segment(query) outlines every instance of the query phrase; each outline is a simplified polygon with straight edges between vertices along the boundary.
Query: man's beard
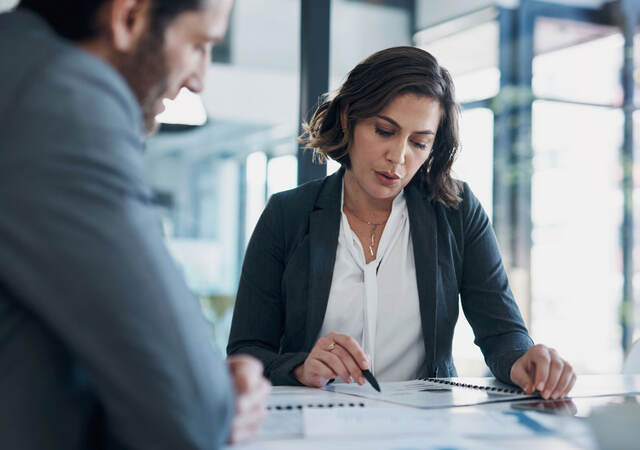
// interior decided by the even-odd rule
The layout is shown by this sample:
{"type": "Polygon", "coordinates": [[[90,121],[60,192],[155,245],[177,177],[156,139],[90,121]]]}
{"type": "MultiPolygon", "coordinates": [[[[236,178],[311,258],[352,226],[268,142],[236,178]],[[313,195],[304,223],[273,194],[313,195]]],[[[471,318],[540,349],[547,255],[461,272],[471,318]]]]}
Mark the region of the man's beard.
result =
{"type": "Polygon", "coordinates": [[[156,114],[155,106],[163,97],[166,93],[168,85],[168,68],[163,46],[163,40],[161,35],[156,36],[152,32],[148,32],[141,39],[133,54],[120,54],[117,59],[118,70],[128,83],[140,105],[144,122],[143,132],[147,135],[153,134],[158,129],[158,124],[155,118],[156,114]]]}

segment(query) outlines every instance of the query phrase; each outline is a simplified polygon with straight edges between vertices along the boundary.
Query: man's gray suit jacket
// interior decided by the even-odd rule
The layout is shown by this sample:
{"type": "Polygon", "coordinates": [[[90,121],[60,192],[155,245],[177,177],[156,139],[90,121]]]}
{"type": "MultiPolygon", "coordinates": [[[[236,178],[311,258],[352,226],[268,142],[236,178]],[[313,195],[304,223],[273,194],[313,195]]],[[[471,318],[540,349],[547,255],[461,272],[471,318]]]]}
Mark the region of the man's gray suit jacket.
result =
{"type": "Polygon", "coordinates": [[[143,147],[140,109],[126,82],[111,66],[58,38],[42,19],[28,11],[0,14],[0,402],[0,448],[25,450],[99,448],[164,449],[194,449],[217,448],[226,441],[233,412],[233,392],[226,366],[210,344],[210,336],[196,300],[190,293],[165,248],[143,176],[143,147]]]}
{"type": "MultiPolygon", "coordinates": [[[[299,384],[291,371],[305,360],[319,336],[327,307],[335,262],[340,225],[343,169],[333,175],[272,196],[256,227],[248,246],[243,266],[227,353],[249,353],[263,362],[266,376],[275,384],[299,384]]],[[[428,186],[414,179],[404,190],[410,222],[426,360],[418,375],[422,377],[452,377],[457,375],[452,356],[452,342],[460,302],[491,372],[501,381],[509,383],[511,365],[533,345],[512,294],[488,217],[467,185],[463,184],[462,203],[456,209],[430,199],[428,186]]]]}

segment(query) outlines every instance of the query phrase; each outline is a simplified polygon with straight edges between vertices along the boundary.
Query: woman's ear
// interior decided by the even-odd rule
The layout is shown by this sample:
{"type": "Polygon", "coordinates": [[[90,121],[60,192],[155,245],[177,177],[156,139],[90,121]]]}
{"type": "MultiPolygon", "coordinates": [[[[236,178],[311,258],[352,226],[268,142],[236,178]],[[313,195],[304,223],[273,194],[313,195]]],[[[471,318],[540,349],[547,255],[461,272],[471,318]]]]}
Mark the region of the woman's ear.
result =
{"type": "Polygon", "coordinates": [[[108,27],[111,33],[113,46],[120,52],[129,52],[134,49],[142,36],[148,31],[150,23],[150,0],[113,0],[108,16],[108,27]]]}

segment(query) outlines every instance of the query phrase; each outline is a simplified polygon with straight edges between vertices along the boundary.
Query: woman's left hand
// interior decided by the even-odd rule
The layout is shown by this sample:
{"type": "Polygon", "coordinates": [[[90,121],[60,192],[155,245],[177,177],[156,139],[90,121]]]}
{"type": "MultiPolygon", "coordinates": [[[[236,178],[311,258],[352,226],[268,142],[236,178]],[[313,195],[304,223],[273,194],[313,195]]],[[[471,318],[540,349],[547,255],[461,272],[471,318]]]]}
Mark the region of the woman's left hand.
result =
{"type": "Polygon", "coordinates": [[[573,387],[577,378],[570,364],[560,357],[556,350],[539,344],[532,347],[511,366],[510,377],[512,382],[519,386],[528,394],[533,393],[536,389],[544,399],[558,399],[566,396],[573,387]]]}

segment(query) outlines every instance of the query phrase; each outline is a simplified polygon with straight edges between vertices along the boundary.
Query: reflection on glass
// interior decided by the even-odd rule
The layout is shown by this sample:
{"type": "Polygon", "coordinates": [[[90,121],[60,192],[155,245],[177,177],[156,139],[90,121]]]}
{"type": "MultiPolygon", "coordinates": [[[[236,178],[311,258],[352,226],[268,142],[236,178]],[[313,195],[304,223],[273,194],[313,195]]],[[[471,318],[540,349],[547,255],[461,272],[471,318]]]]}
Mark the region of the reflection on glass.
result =
{"type": "Polygon", "coordinates": [[[531,255],[532,307],[531,329],[534,341],[552,343],[564,357],[572,363],[578,373],[614,373],[620,370],[622,357],[619,310],[622,296],[622,284],[620,234],[623,206],[620,162],[623,116],[620,110],[543,101],[535,101],[533,107],[532,141],[534,150],[532,188],[533,245],[531,255]]]}
{"type": "Polygon", "coordinates": [[[535,96],[551,99],[570,100],[588,103],[615,105],[622,105],[623,92],[620,80],[620,72],[622,67],[624,39],[616,27],[605,26],[588,23],[549,18],[540,18],[536,21],[534,35],[535,57],[533,63],[533,91],[535,96]]]}

